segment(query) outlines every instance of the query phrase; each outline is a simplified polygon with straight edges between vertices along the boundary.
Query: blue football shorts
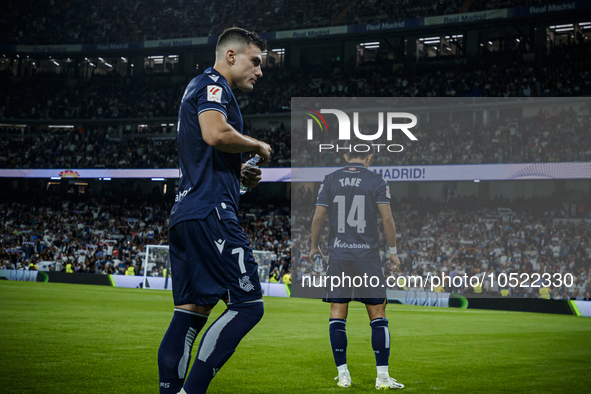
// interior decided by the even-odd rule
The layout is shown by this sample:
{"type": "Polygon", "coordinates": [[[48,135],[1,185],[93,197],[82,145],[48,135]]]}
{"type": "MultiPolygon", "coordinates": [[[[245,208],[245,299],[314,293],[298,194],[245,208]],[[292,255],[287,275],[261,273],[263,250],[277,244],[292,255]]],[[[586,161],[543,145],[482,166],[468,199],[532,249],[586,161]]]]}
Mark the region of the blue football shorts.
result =
{"type": "Polygon", "coordinates": [[[227,300],[229,304],[251,301],[262,298],[262,293],[258,273],[258,267],[248,240],[239,224],[235,210],[229,204],[221,203],[204,219],[187,220],[176,224],[169,232],[170,255],[174,305],[188,304],[203,305],[216,304],[220,299],[227,300]]]}
{"type": "Polygon", "coordinates": [[[379,262],[379,257],[370,261],[366,260],[344,260],[330,259],[327,268],[327,277],[337,276],[340,280],[340,286],[331,288],[329,279],[326,288],[325,294],[323,302],[347,303],[351,301],[357,301],[366,304],[382,304],[386,298],[386,290],[385,281],[382,268],[384,264],[379,262]]]}

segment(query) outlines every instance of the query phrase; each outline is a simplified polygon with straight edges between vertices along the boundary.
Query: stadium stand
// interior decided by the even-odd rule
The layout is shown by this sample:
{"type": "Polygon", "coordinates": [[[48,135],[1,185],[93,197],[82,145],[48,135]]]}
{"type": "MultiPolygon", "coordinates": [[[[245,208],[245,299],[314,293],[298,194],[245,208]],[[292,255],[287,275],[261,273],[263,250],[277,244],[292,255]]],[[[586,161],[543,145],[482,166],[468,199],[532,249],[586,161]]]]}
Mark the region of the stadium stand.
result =
{"type": "MultiPolygon", "coordinates": [[[[425,281],[428,274],[471,275],[494,272],[498,273],[571,272],[576,286],[552,289],[552,298],[580,298],[591,289],[591,233],[589,212],[572,214],[557,198],[533,198],[510,201],[497,198],[484,202],[475,198],[451,198],[446,202],[436,203],[428,199],[414,198],[397,201],[395,213],[397,224],[399,256],[403,265],[396,275],[420,275],[425,281]]],[[[135,275],[142,275],[141,258],[147,244],[167,244],[168,201],[159,198],[128,200],[122,206],[120,196],[115,194],[98,197],[71,197],[66,201],[59,197],[38,195],[35,199],[3,199],[0,209],[2,219],[0,259],[2,268],[27,270],[30,265],[45,261],[58,262],[50,268],[65,271],[68,262],[75,273],[124,274],[129,266],[135,266],[135,275]]],[[[309,199],[310,208],[294,212],[293,234],[288,201],[275,198],[272,204],[254,204],[252,208],[240,212],[242,226],[255,249],[272,251],[272,269],[289,269],[292,259],[306,260],[309,236],[313,199],[309,199]]],[[[387,248],[381,232],[381,255],[387,258],[387,248]]],[[[582,204],[591,204],[591,195],[581,196],[582,204]]],[[[500,289],[484,287],[485,294],[495,294],[500,289]]],[[[299,272],[294,275],[295,280],[310,272],[299,272]]],[[[394,274],[387,266],[386,274],[394,274]]],[[[160,265],[155,272],[162,273],[160,265]]]]}
{"type": "Polygon", "coordinates": [[[4,138],[0,143],[3,152],[0,156],[0,167],[7,168],[177,168],[176,139],[148,139],[139,137],[131,139],[110,139],[107,129],[99,128],[82,132],[72,129],[55,129],[10,138],[4,138]]]}
{"type": "MultiPolygon", "coordinates": [[[[488,60],[433,65],[429,63],[408,65],[393,72],[390,63],[365,67],[334,69],[323,67],[294,71],[286,69],[269,69],[250,95],[239,95],[242,112],[246,114],[260,114],[285,112],[291,109],[291,97],[545,97],[582,96],[591,94],[591,75],[588,71],[591,52],[591,43],[563,48],[558,48],[546,55],[541,55],[534,61],[521,61],[515,56],[504,54],[488,60]]],[[[64,74],[40,73],[28,78],[0,77],[0,85],[5,93],[0,98],[0,119],[91,119],[176,117],[184,88],[193,76],[185,76],[175,83],[169,79],[142,75],[124,77],[114,71],[106,75],[94,75],[89,80],[81,79],[71,80],[64,74]]]]}
{"type": "MultiPolygon", "coordinates": [[[[384,275],[405,276],[422,276],[424,283],[428,283],[429,274],[441,276],[442,272],[450,276],[475,275],[509,273],[572,273],[575,286],[552,288],[551,295],[554,299],[584,298],[586,293],[591,291],[591,232],[589,212],[571,215],[557,198],[530,198],[507,201],[500,198],[484,201],[474,198],[452,198],[443,204],[421,197],[396,201],[394,210],[398,239],[397,245],[402,268],[394,273],[388,266],[384,275]]],[[[292,227],[293,257],[301,271],[294,274],[294,280],[300,280],[303,275],[314,274],[311,265],[300,263],[307,260],[313,210],[310,203],[308,208],[302,207],[293,213],[297,220],[292,227]]],[[[511,289],[513,297],[537,295],[537,289],[530,289],[529,294],[521,289],[511,289]]],[[[380,232],[381,258],[387,257],[387,247],[383,232],[380,232]]],[[[484,295],[497,294],[501,289],[484,286],[484,295]]],[[[457,288],[444,287],[444,291],[463,292],[457,288]]],[[[581,198],[588,205],[591,201],[589,194],[581,198]]],[[[329,228],[324,227],[325,239],[329,228]]],[[[470,293],[473,289],[467,289],[464,293],[470,293]]],[[[326,251],[326,245],[320,247],[326,251]]]]}
{"type": "MultiPolygon", "coordinates": [[[[135,275],[143,275],[141,264],[146,244],[159,245],[168,244],[168,220],[170,204],[167,199],[136,190],[133,198],[123,192],[101,190],[98,194],[88,189],[82,195],[71,189],[67,198],[58,193],[46,192],[41,189],[25,196],[9,195],[4,194],[0,206],[0,267],[10,269],[29,269],[30,264],[36,264],[42,261],[58,262],[50,266],[50,270],[65,271],[69,262],[75,273],[124,274],[129,266],[135,267],[135,275]]],[[[242,225],[254,249],[272,252],[272,268],[287,269],[290,264],[290,235],[289,202],[255,192],[247,196],[245,204],[239,214],[242,225]],[[253,205],[248,202],[259,200],[260,204],[253,205]]],[[[162,275],[163,266],[159,265],[157,274],[162,275]]]]}
{"type": "Polygon", "coordinates": [[[323,27],[333,25],[359,24],[391,20],[411,19],[420,17],[513,7],[554,3],[554,0],[451,1],[423,0],[419,1],[343,0],[321,3],[309,0],[295,1],[264,0],[255,2],[234,0],[216,3],[199,0],[164,0],[140,2],[122,2],[111,0],[95,3],[77,0],[61,3],[55,1],[43,2],[30,0],[19,2],[4,2],[0,7],[2,27],[0,31],[0,42],[8,44],[69,44],[126,42],[215,35],[232,24],[260,32],[323,27]]]}
{"type": "MultiPolygon", "coordinates": [[[[397,156],[377,155],[373,165],[413,165],[559,162],[589,161],[591,157],[591,141],[587,138],[589,109],[584,107],[582,116],[576,116],[572,110],[561,110],[553,114],[543,111],[536,117],[517,120],[511,119],[492,123],[488,126],[452,128],[448,126],[433,125],[416,131],[419,141],[429,138],[429,144],[408,142],[407,154],[397,156]],[[556,129],[560,132],[549,132],[556,129]]],[[[173,133],[150,134],[152,138],[146,138],[142,134],[122,137],[106,128],[95,127],[88,130],[62,129],[42,129],[28,130],[23,134],[15,130],[0,140],[0,168],[177,168],[176,143],[173,133]]],[[[253,129],[247,126],[247,133],[270,143],[274,148],[275,153],[268,166],[274,167],[305,166],[333,166],[342,163],[341,155],[335,152],[322,157],[305,155],[309,141],[294,139],[290,145],[290,133],[283,124],[273,129],[253,129]],[[295,160],[291,160],[292,149],[295,160]]],[[[375,129],[377,125],[368,124],[367,129],[375,129]]],[[[325,143],[336,143],[327,139],[325,143]]],[[[385,143],[379,139],[376,143],[385,143]]]]}
{"type": "Polygon", "coordinates": [[[516,7],[521,6],[530,6],[552,3],[555,1],[533,0],[508,0],[504,1],[500,0],[488,1],[478,0],[474,1],[456,0],[447,1],[429,0],[413,1],[407,0],[386,2],[388,1],[364,0],[354,1],[352,7],[346,11],[346,16],[339,22],[345,24],[374,23],[392,20],[401,20],[441,15],[445,15],[478,11],[516,7]]]}
{"type": "MultiPolygon", "coordinates": [[[[428,139],[430,143],[407,142],[406,153],[398,156],[378,154],[372,164],[380,165],[488,164],[495,163],[571,162],[576,161],[588,161],[591,157],[591,146],[587,137],[589,108],[583,107],[582,114],[578,117],[572,109],[558,111],[554,110],[552,114],[540,110],[538,116],[533,118],[511,119],[492,123],[486,126],[480,124],[475,127],[465,125],[455,128],[447,124],[434,124],[417,130],[416,135],[419,141],[428,139]]],[[[308,154],[310,142],[303,138],[306,133],[299,133],[300,139],[296,138],[292,139],[293,165],[298,166],[314,165],[319,166],[329,166],[343,163],[341,155],[335,152],[321,156],[308,154]]],[[[377,130],[377,124],[366,126],[368,130],[377,130]]],[[[327,139],[320,142],[338,144],[336,140],[327,139]]],[[[388,143],[385,137],[375,143],[388,143]]]]}

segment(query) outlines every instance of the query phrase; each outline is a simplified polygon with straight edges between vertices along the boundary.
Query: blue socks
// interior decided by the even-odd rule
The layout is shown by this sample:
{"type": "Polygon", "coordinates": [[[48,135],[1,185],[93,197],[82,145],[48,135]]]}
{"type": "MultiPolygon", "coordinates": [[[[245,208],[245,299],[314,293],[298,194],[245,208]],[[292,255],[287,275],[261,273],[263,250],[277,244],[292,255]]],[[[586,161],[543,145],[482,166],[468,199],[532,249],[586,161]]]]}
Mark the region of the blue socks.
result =
{"type": "Polygon", "coordinates": [[[372,329],[372,345],[375,355],[377,367],[384,366],[388,366],[388,363],[390,351],[390,336],[388,326],[388,320],[385,318],[378,318],[371,321],[370,325],[372,329]]]}
{"type": "Polygon", "coordinates": [[[184,310],[175,308],[174,314],[169,327],[161,343],[158,353],[159,381],[159,394],[177,394],[183,386],[186,377],[191,356],[191,351],[196,337],[207,321],[208,316],[194,312],[184,310]]]}
{"type": "Polygon", "coordinates": [[[332,319],[331,317],[329,325],[329,332],[331,345],[335,362],[337,367],[346,364],[346,350],[347,346],[346,323],[346,319],[332,319]]]}
{"type": "Polygon", "coordinates": [[[231,356],[241,340],[261,319],[264,313],[262,298],[260,301],[229,305],[225,312],[208,328],[201,341],[197,356],[185,383],[184,388],[187,394],[198,394],[205,393],[213,377],[231,356]]]}

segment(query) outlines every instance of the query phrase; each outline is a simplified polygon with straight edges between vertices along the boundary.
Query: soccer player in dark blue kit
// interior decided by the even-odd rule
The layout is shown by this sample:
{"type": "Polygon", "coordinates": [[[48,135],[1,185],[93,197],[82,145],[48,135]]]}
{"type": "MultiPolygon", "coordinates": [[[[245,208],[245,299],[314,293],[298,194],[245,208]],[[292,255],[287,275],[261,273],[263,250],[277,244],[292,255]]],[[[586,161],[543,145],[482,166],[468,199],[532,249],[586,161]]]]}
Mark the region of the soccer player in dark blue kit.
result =
{"type": "Polygon", "coordinates": [[[191,81],[186,88],[179,113],[177,142],[180,168],[180,184],[171,213],[169,224],[169,237],[173,296],[175,308],[173,318],[159,348],[158,357],[160,393],[183,394],[205,393],[213,377],[234,352],[240,341],[262,318],[264,310],[257,268],[249,242],[237,220],[240,182],[249,187],[255,187],[261,179],[261,170],[257,168],[242,169],[242,152],[260,155],[260,165],[269,159],[272,150],[268,144],[242,134],[243,122],[237,101],[232,92],[235,88],[250,92],[261,75],[262,51],[266,50],[266,42],[253,33],[237,28],[231,28],[224,31],[217,40],[215,65],[191,81]],[[202,338],[194,364],[187,376],[193,343],[206,322],[211,311],[220,299],[227,303],[227,309],[208,329],[202,338]]]}
{"type": "MultiPolygon", "coordinates": [[[[319,245],[325,214],[329,215],[330,230],[327,242],[330,255],[327,277],[359,276],[378,277],[383,284],[383,265],[380,260],[377,215],[381,214],[385,234],[390,250],[389,262],[395,271],[400,267],[396,249],[396,229],[390,206],[390,189],[383,177],[368,169],[374,153],[370,152],[359,153],[352,150],[344,156],[347,164],[342,168],[326,176],[319,190],[315,213],[312,223],[310,262],[316,254],[322,255],[319,245]]],[[[371,342],[375,354],[377,370],[376,389],[400,389],[405,387],[389,376],[388,367],[390,348],[390,336],[385,311],[386,302],[385,288],[380,285],[375,289],[356,290],[355,296],[350,288],[342,287],[332,292],[328,292],[324,300],[331,303],[329,331],[331,345],[338,372],[338,387],[348,387],[352,386],[351,377],[347,366],[346,349],[347,345],[346,324],[349,301],[354,300],[365,303],[372,330],[371,342]]]]}

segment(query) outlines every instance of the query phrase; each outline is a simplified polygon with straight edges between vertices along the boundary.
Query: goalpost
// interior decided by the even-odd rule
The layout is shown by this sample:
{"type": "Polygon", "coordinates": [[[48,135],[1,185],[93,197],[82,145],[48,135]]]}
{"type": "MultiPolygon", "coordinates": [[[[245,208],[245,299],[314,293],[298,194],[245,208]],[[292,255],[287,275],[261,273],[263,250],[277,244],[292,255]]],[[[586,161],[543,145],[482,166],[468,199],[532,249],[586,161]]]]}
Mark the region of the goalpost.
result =
{"type": "MultiPolygon", "coordinates": [[[[147,277],[152,276],[164,277],[164,289],[172,289],[171,270],[170,266],[169,249],[169,245],[147,245],[142,265],[143,269],[143,278],[142,289],[151,288],[147,277]]],[[[269,273],[272,260],[272,253],[268,251],[263,251],[253,250],[254,259],[258,266],[258,272],[261,283],[269,281],[269,273]]]]}
{"type": "Polygon", "coordinates": [[[259,279],[261,283],[269,281],[269,274],[271,262],[271,258],[272,254],[270,251],[265,251],[253,250],[253,253],[255,261],[258,265],[258,269],[259,279]]]}
{"type": "Polygon", "coordinates": [[[154,276],[155,271],[158,271],[159,277],[161,272],[165,279],[164,284],[164,289],[171,289],[172,287],[169,252],[169,245],[147,245],[146,248],[142,264],[144,272],[142,286],[143,289],[150,288],[148,280],[148,276],[154,276]],[[149,271],[151,275],[147,275],[149,271]]]}

